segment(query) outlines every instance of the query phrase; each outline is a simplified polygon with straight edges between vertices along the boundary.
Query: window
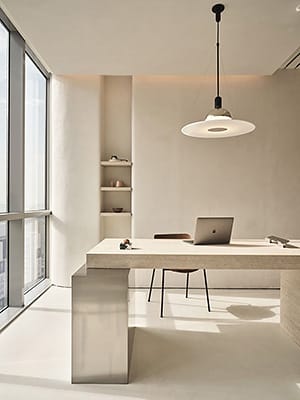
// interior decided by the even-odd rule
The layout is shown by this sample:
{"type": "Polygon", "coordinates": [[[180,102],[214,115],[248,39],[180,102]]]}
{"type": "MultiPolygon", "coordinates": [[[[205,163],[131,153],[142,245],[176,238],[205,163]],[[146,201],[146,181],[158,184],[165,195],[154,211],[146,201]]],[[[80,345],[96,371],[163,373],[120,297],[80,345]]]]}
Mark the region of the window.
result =
{"type": "MultiPolygon", "coordinates": [[[[32,210],[44,210],[46,205],[46,116],[47,94],[47,80],[45,76],[26,53],[25,60],[25,206],[24,204],[25,211],[32,210]]],[[[24,291],[28,290],[40,281],[45,278],[46,268],[45,258],[46,250],[46,240],[45,217],[40,218],[32,218],[25,220],[24,255],[24,291]]]]}
{"type": "Polygon", "coordinates": [[[36,210],[45,209],[45,197],[46,145],[46,88],[47,82],[46,78],[32,61],[27,54],[25,57],[25,210],[36,210]]]}
{"type": "Polygon", "coordinates": [[[23,39],[0,8],[0,312],[11,305],[17,308],[24,306],[24,294],[36,286],[36,291],[32,292],[27,297],[40,294],[47,285],[37,285],[47,277],[47,224],[50,212],[47,208],[47,93],[49,74],[27,46],[23,39]]]}
{"type": "Polygon", "coordinates": [[[26,292],[28,290],[34,286],[40,281],[45,278],[46,268],[46,253],[45,255],[46,247],[46,230],[45,217],[38,218],[29,218],[25,220],[25,245],[24,249],[25,259],[25,284],[24,288],[26,292]]]}
{"type": "Polygon", "coordinates": [[[8,196],[8,190],[7,192],[8,184],[7,180],[8,174],[8,79],[8,70],[9,48],[9,32],[0,21],[0,212],[6,212],[8,208],[7,200],[8,196]]]}

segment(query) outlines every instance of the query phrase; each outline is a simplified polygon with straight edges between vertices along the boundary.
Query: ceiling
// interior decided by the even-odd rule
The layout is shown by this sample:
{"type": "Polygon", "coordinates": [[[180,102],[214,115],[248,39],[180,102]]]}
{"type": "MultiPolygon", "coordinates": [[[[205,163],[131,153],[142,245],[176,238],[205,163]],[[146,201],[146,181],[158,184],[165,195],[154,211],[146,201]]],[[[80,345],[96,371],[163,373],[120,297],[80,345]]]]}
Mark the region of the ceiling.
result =
{"type": "MultiPolygon", "coordinates": [[[[94,74],[117,75],[167,74],[201,75],[215,74],[215,23],[211,8],[215,1],[209,0],[0,0],[3,9],[31,47],[43,61],[51,72],[58,74],[94,74]]],[[[221,74],[251,74],[268,75],[276,71],[293,54],[300,44],[300,12],[295,12],[300,0],[226,0],[221,25],[221,74]]]]}

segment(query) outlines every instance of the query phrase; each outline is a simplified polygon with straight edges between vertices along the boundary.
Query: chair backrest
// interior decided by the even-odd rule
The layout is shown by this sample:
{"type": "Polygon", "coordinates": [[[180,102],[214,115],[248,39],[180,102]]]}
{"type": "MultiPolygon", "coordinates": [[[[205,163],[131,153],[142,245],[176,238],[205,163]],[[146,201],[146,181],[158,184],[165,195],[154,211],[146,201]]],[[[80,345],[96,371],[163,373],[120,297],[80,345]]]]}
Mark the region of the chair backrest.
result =
{"type": "Polygon", "coordinates": [[[155,233],[154,235],[154,239],[191,239],[191,235],[187,233],[155,233]]]}

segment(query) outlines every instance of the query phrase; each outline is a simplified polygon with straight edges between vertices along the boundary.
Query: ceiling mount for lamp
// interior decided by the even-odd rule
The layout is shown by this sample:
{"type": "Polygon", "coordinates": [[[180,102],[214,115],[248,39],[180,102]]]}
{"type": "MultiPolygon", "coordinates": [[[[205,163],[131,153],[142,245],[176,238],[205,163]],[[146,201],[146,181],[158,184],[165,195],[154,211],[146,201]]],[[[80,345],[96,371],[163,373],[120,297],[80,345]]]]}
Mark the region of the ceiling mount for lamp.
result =
{"type": "Polygon", "coordinates": [[[215,4],[212,8],[212,12],[215,14],[217,39],[216,44],[216,96],[214,100],[214,108],[206,116],[205,120],[188,124],[182,128],[182,133],[188,136],[203,138],[219,138],[236,136],[252,132],[255,128],[255,125],[249,122],[240,120],[233,119],[230,112],[222,107],[222,98],[220,95],[220,67],[219,69],[220,61],[219,26],[221,19],[221,14],[226,7],[222,4],[215,4]]]}

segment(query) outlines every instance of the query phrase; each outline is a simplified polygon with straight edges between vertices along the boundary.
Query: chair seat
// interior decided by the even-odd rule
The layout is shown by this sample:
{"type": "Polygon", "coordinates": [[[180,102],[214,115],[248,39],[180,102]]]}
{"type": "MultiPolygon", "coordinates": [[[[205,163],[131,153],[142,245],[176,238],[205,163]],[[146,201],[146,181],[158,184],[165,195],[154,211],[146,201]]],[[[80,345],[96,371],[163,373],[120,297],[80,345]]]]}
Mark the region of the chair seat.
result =
{"type": "Polygon", "coordinates": [[[199,270],[197,269],[166,269],[164,270],[169,271],[181,273],[191,273],[199,270]]]}
{"type": "MultiPolygon", "coordinates": [[[[181,269],[167,268],[163,268],[162,271],[161,297],[161,308],[160,317],[163,317],[164,286],[165,276],[165,271],[170,271],[175,272],[182,273],[186,274],[186,298],[188,297],[189,279],[189,274],[199,270],[199,268],[189,269],[181,269]]],[[[191,239],[190,234],[186,233],[159,233],[154,235],[154,239],[191,239]]],[[[209,294],[208,293],[206,273],[205,269],[202,267],[204,276],[204,281],[206,293],[208,311],[210,312],[209,294]]],[[[154,279],[155,273],[155,268],[153,268],[152,273],[151,282],[148,297],[148,302],[150,302],[154,279]]]]}

